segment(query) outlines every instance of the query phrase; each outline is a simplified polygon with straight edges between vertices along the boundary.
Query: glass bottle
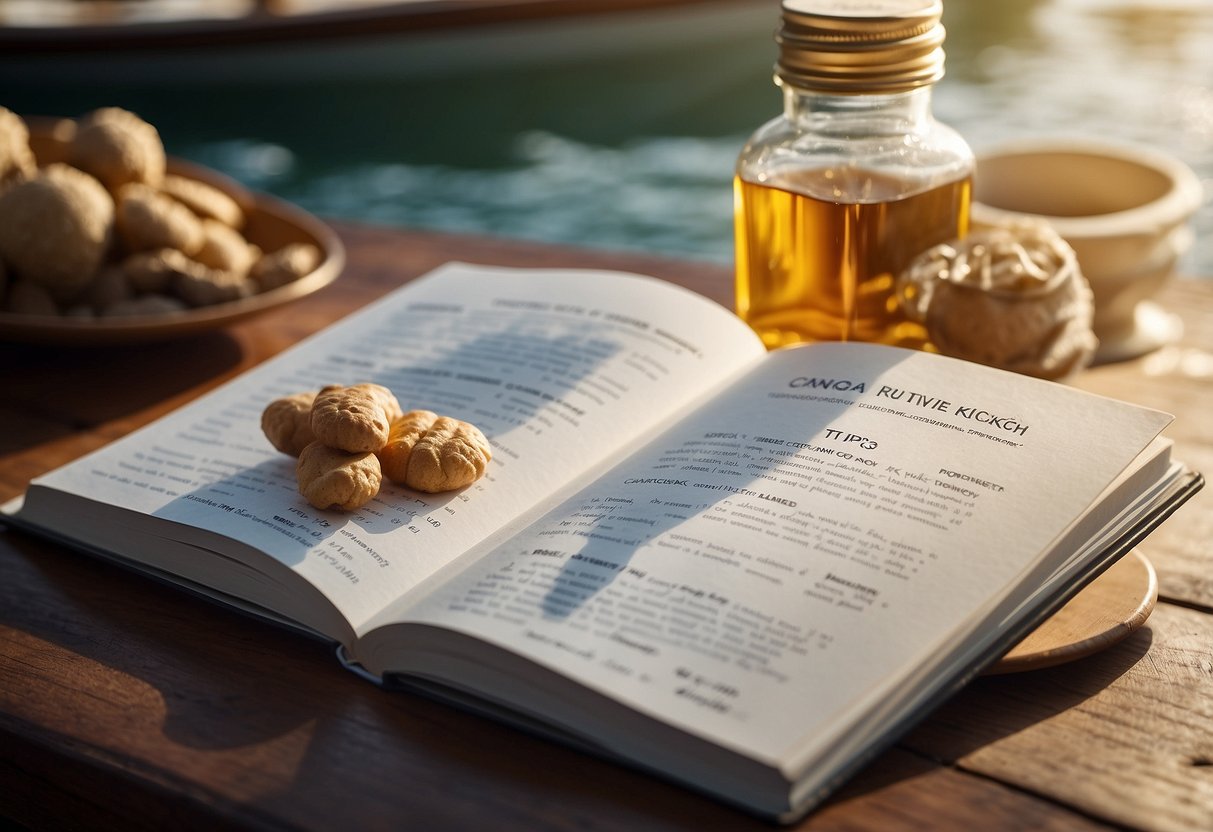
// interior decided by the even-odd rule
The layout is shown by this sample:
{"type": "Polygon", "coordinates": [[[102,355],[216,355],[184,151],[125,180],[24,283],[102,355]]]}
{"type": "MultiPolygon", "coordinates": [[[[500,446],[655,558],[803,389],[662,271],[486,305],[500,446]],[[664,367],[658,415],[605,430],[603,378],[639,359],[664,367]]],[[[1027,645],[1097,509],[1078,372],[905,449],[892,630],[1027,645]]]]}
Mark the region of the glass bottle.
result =
{"type": "Polygon", "coordinates": [[[742,150],[734,174],[737,313],[755,329],[769,348],[805,341],[860,340],[922,348],[928,345],[924,328],[905,318],[896,294],[897,275],[920,251],[968,233],[973,154],[958,133],[934,119],[931,109],[932,84],[943,75],[941,0],[783,0],[776,82],[783,89],[784,113],[758,129],[742,150]]]}

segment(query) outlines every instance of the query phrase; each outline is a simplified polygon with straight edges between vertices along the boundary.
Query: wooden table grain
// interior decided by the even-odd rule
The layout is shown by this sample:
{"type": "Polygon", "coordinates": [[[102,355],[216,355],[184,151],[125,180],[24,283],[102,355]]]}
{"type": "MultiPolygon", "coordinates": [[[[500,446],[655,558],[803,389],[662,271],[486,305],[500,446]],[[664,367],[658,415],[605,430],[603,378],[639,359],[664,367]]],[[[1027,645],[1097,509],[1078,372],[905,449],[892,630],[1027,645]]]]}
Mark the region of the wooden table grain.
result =
{"type": "MultiPolygon", "coordinates": [[[[760,830],[772,827],[689,791],[411,695],[384,692],[340,668],[329,648],[49,543],[0,531],[0,818],[34,829],[228,829],[760,830]]],[[[1160,603],[1144,628],[1111,649],[1067,666],[977,680],[854,778],[800,829],[1180,830],[1213,828],[1213,496],[1207,490],[1178,512],[1142,546],[1159,573],[1160,603]]],[[[225,330],[165,344],[82,350],[0,344],[0,501],[21,494],[30,478],[105,444],[190,400],[390,289],[450,259],[511,265],[619,268],[662,276],[727,304],[732,293],[727,271],[719,266],[499,240],[340,225],[350,258],[344,277],[311,298],[225,330]]],[[[1089,370],[1073,382],[1081,388],[1172,411],[1178,455],[1207,474],[1213,466],[1213,281],[1176,281],[1161,300],[1186,320],[1184,342],[1139,359],[1089,370]]]]}

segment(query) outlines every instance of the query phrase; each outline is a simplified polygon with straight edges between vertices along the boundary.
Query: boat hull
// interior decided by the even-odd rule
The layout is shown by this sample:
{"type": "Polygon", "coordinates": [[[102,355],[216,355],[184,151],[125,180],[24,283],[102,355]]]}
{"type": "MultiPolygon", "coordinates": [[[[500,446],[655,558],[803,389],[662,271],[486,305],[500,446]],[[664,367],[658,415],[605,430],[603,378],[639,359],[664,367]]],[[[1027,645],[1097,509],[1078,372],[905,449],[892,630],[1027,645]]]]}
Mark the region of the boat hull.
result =
{"type": "Polygon", "coordinates": [[[643,3],[630,0],[604,4],[549,1],[545,3],[473,3],[461,14],[426,9],[456,5],[445,3],[392,4],[392,16],[313,15],[307,21],[276,21],[274,25],[229,20],[77,30],[0,29],[0,78],[24,84],[135,85],[143,86],[256,82],[297,83],[411,79],[603,61],[624,62],[662,54],[736,48],[738,44],[770,43],[779,10],[774,2],[747,0],[713,0],[643,3]]]}

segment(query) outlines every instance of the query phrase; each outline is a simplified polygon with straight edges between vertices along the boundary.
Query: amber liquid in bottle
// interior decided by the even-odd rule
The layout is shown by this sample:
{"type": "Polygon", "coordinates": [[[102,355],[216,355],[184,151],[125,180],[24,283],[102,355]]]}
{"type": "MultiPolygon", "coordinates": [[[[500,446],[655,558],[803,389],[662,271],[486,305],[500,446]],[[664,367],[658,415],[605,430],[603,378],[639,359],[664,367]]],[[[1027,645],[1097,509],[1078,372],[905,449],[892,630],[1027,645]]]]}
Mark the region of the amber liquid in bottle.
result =
{"type": "Polygon", "coordinates": [[[968,177],[902,198],[902,185],[890,178],[860,171],[801,171],[775,185],[761,185],[735,178],[736,293],[738,314],[760,335],[768,348],[813,341],[869,341],[916,348],[927,347],[926,330],[902,316],[895,292],[897,276],[914,257],[933,245],[966,235],[972,183],[968,177]],[[837,199],[810,197],[805,193],[847,194],[837,199]]]}

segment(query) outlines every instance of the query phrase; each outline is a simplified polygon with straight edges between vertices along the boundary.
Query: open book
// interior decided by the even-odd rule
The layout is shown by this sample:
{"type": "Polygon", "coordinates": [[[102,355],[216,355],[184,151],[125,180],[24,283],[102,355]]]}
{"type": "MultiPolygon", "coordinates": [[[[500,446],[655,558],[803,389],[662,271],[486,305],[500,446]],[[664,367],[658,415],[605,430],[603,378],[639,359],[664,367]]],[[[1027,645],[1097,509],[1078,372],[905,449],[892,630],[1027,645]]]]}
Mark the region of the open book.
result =
{"type": "Polygon", "coordinates": [[[1002,652],[1145,534],[1200,486],[1201,478],[1170,458],[1164,414],[1048,383],[929,354],[863,344],[819,344],[770,352],[733,314],[698,295],[647,277],[599,272],[500,269],[451,264],[408,285],[176,412],[34,482],[8,521],[331,640],[357,672],[444,698],[665,776],[759,814],[790,821],[818,803],[845,777],[1002,652]],[[313,510],[297,493],[293,459],[275,451],[259,431],[260,412],[271,399],[328,384],[367,381],[391,387],[405,409],[428,409],[475,423],[495,450],[485,478],[462,491],[428,496],[386,483],[376,499],[351,515],[313,510]]]}

